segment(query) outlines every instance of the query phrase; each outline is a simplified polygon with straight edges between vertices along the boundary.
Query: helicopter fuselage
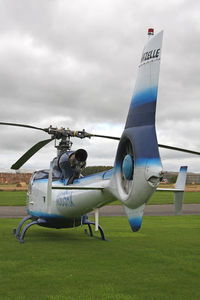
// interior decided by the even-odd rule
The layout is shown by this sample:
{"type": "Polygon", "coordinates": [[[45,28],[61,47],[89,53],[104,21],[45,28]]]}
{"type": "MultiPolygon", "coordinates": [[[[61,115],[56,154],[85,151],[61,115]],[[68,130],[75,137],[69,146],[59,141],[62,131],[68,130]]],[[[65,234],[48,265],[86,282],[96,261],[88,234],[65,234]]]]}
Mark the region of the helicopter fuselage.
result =
{"type": "Polygon", "coordinates": [[[38,217],[46,221],[40,225],[44,226],[60,228],[61,227],[73,227],[81,225],[84,220],[87,219],[87,213],[91,211],[117,199],[105,188],[109,186],[110,178],[112,174],[112,170],[95,174],[77,179],[76,179],[72,185],[65,186],[65,180],[61,179],[57,180],[52,180],[51,185],[48,178],[35,179],[37,172],[31,178],[27,195],[27,210],[28,214],[37,219],[38,217]],[[80,190],[73,190],[77,185],[80,190]],[[65,190],[66,186],[70,189],[65,190]],[[85,189],[86,185],[88,189],[85,189]]]}

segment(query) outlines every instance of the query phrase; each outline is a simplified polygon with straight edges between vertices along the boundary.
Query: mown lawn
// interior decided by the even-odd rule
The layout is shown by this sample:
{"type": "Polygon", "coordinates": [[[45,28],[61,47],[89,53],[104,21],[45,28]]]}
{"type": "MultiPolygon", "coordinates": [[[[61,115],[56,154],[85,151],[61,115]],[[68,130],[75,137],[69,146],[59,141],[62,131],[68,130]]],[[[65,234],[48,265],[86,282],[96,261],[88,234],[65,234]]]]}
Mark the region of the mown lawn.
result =
{"type": "MultiPolygon", "coordinates": [[[[156,191],[150,199],[147,205],[166,204],[173,204],[174,202],[174,193],[172,192],[164,192],[156,191]]],[[[184,195],[184,203],[187,204],[200,204],[200,192],[185,192],[184,195]]],[[[116,201],[110,204],[111,205],[120,205],[120,201],[116,201]]]]}
{"type": "Polygon", "coordinates": [[[106,242],[86,236],[81,228],[58,230],[33,226],[26,235],[24,244],[20,244],[12,234],[12,229],[19,223],[19,219],[0,219],[0,237],[1,241],[0,254],[0,299],[4,300],[15,299],[35,299],[64,299],[90,300],[107,299],[111,300],[154,299],[200,299],[200,257],[199,253],[200,245],[200,216],[185,216],[173,217],[144,217],[142,229],[137,233],[131,232],[126,217],[104,217],[100,220],[105,232],[106,236],[110,238],[110,242],[106,242]]]}
{"type": "Polygon", "coordinates": [[[27,192],[25,191],[0,191],[0,206],[25,206],[26,204],[26,196],[27,192]]]}
{"type": "MultiPolygon", "coordinates": [[[[26,204],[26,191],[0,191],[0,206],[25,206],[26,204]]],[[[161,192],[157,191],[159,192],[155,192],[148,203],[149,204],[172,204],[173,202],[173,193],[169,192],[161,192]]],[[[185,192],[184,199],[184,203],[187,204],[200,204],[200,192],[185,192]]],[[[111,205],[120,205],[120,201],[116,201],[110,204],[111,205]]]]}
{"type": "MultiPolygon", "coordinates": [[[[155,192],[148,203],[149,204],[173,204],[174,202],[174,193],[172,192],[162,192],[158,191],[156,192],[155,192]]],[[[200,192],[185,192],[184,195],[184,203],[187,204],[200,204],[200,192]]]]}

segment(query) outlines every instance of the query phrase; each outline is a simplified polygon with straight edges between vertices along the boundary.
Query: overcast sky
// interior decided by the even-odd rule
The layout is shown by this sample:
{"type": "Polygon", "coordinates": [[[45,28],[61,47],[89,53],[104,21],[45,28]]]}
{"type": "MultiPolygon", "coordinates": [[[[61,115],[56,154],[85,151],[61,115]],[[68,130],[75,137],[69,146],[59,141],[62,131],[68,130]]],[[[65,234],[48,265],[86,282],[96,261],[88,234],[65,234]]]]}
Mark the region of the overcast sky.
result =
{"type": "MultiPolygon", "coordinates": [[[[157,135],[159,143],[200,151],[200,19],[200,2],[191,0],[150,0],[76,0],[72,1],[46,0],[0,0],[0,121],[7,122],[25,123],[41,127],[58,126],[78,130],[85,128],[87,132],[121,136],[132,95],[136,78],[138,64],[140,60],[143,47],[147,39],[147,27],[154,27],[156,32],[164,29],[164,35],[156,120],[157,135]]],[[[0,169],[4,168],[8,169],[26,150],[39,141],[48,138],[45,133],[34,130],[0,126],[0,169]]],[[[90,140],[73,140],[74,149],[82,147],[88,151],[88,165],[113,165],[118,142],[94,138],[90,140]]],[[[191,172],[200,172],[200,157],[162,149],[160,153],[165,170],[178,170],[180,165],[188,165],[191,172]]],[[[49,162],[56,153],[52,143],[44,148],[23,166],[27,169],[48,168],[49,162]]]]}

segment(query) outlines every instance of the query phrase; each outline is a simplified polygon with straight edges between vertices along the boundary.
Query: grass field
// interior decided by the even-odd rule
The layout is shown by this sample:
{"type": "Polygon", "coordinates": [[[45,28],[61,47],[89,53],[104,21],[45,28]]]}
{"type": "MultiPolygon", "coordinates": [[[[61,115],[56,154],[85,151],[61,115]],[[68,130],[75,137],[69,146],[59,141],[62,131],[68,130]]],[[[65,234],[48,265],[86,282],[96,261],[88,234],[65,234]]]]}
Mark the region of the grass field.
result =
{"type": "Polygon", "coordinates": [[[137,233],[131,233],[126,217],[107,217],[101,218],[101,223],[107,236],[112,241],[106,242],[84,235],[82,228],[59,230],[33,226],[27,234],[24,245],[19,243],[12,234],[12,229],[19,223],[19,219],[0,219],[0,237],[1,241],[0,254],[0,300],[19,299],[60,299],[94,300],[103,299],[109,300],[156,299],[200,299],[200,257],[199,253],[200,245],[200,216],[183,216],[181,217],[144,217],[142,230],[137,233]]]}
{"type": "MultiPolygon", "coordinates": [[[[174,193],[168,192],[161,192],[157,191],[159,192],[154,193],[149,202],[147,203],[150,204],[173,204],[174,202],[174,193]]],[[[184,195],[184,203],[187,204],[200,204],[200,192],[185,192],[184,195]]]]}
{"type": "MultiPolygon", "coordinates": [[[[0,206],[25,206],[26,204],[26,191],[0,191],[0,206]]],[[[156,192],[152,197],[148,203],[149,204],[172,204],[173,202],[173,193],[165,192],[156,192]]],[[[185,204],[200,204],[200,192],[185,192],[184,201],[185,204]]],[[[119,200],[115,202],[111,203],[111,205],[120,205],[120,204],[119,200]]]]}
{"type": "Polygon", "coordinates": [[[0,206],[25,206],[26,204],[26,196],[27,192],[25,191],[0,191],[0,206]]]}
{"type": "MultiPolygon", "coordinates": [[[[149,205],[164,204],[173,204],[174,202],[174,193],[168,192],[162,192],[159,191],[155,192],[147,204],[149,205]]],[[[184,203],[187,204],[200,204],[200,192],[185,192],[184,195],[184,203]]],[[[120,205],[120,202],[118,201],[114,201],[116,202],[111,203],[111,205],[120,205]]]]}

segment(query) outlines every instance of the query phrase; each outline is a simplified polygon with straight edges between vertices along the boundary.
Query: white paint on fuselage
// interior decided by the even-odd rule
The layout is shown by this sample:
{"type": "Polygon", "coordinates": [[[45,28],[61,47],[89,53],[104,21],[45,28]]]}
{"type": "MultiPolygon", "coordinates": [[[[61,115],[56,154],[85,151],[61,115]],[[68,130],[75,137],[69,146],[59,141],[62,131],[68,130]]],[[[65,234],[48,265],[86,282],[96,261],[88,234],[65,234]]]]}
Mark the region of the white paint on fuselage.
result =
{"type": "MultiPolygon", "coordinates": [[[[72,186],[79,186],[96,187],[96,186],[104,188],[104,190],[65,190],[53,189],[51,195],[50,205],[48,210],[47,187],[48,189],[48,179],[33,180],[31,187],[28,192],[28,200],[27,207],[30,212],[47,213],[53,215],[57,215],[65,217],[78,217],[88,213],[94,210],[95,208],[100,207],[108,203],[116,200],[116,198],[109,192],[107,188],[109,185],[110,179],[103,179],[103,172],[95,175],[86,177],[79,178],[72,186]]],[[[52,181],[52,187],[63,187],[65,186],[63,181],[59,180],[59,181],[52,181]]]]}

